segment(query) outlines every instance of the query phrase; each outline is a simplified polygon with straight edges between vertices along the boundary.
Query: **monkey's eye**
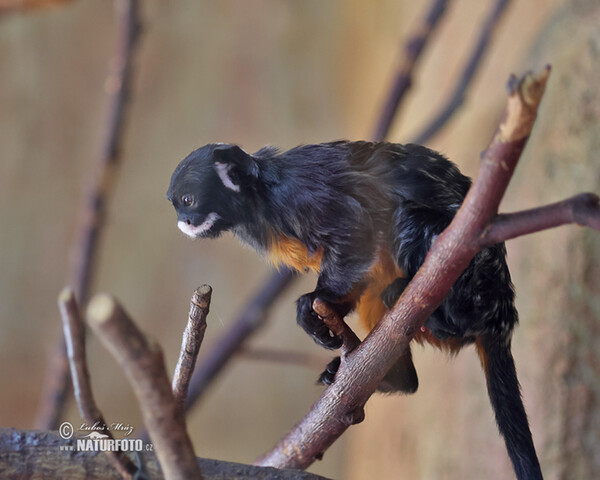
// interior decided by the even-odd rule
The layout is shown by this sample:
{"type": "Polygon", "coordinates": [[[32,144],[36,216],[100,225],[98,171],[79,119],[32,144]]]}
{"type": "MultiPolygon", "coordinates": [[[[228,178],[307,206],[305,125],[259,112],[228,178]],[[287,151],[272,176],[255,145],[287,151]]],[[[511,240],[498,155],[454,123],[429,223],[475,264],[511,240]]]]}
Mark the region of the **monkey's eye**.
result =
{"type": "Polygon", "coordinates": [[[190,207],[194,202],[194,198],[193,196],[189,194],[186,194],[181,197],[181,203],[186,207],[190,207]]]}

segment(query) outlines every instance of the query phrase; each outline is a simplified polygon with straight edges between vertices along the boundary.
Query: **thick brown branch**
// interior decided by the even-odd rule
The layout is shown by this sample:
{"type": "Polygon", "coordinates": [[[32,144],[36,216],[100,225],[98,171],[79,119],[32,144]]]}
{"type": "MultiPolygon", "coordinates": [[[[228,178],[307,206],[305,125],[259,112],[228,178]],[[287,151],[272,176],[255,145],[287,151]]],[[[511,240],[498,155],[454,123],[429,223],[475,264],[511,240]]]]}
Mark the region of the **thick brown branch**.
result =
{"type": "Polygon", "coordinates": [[[88,322],[98,337],[115,358],[124,371],[134,390],[147,428],[164,475],[169,479],[200,479],[201,475],[186,428],[184,414],[177,408],[165,366],[162,351],[157,343],[143,334],[113,298],[107,295],[97,295],[91,300],[87,312],[88,322]]]}
{"type": "Polygon", "coordinates": [[[587,226],[596,230],[600,230],[600,209],[598,196],[592,193],[582,193],[557,203],[518,212],[506,214],[500,214],[494,219],[483,233],[479,241],[482,247],[502,242],[520,236],[568,224],[574,223],[583,226],[587,226]]]}
{"type": "MultiPolygon", "coordinates": [[[[107,200],[113,184],[115,171],[120,159],[120,146],[123,138],[125,114],[132,82],[133,60],[140,27],[138,0],[117,0],[118,36],[115,55],[110,64],[110,70],[106,81],[107,105],[105,133],[93,172],[79,216],[77,240],[71,256],[68,283],[73,286],[76,296],[83,305],[87,302],[100,233],[105,221],[107,200]]],[[[42,429],[56,429],[68,397],[69,383],[68,378],[69,372],[63,336],[53,351],[45,377],[39,410],[35,423],[36,427],[42,429]]]]}
{"type": "Polygon", "coordinates": [[[424,263],[405,290],[393,309],[381,320],[360,345],[347,356],[347,361],[341,364],[334,384],[327,389],[305,417],[273,449],[258,460],[257,464],[284,467],[305,468],[317,458],[344,432],[356,417],[353,413],[362,408],[395,360],[404,353],[415,334],[445,297],[454,283],[479,249],[478,240],[489,222],[496,214],[498,206],[533,124],[549,73],[548,68],[539,75],[527,75],[521,81],[513,83],[504,119],[484,155],[480,174],[451,224],[435,241],[424,263]]]}
{"type": "Polygon", "coordinates": [[[183,336],[179,359],[175,371],[172,384],[173,393],[178,408],[182,415],[184,412],[189,384],[195,367],[197,356],[203,340],[205,331],[207,326],[206,319],[209,312],[212,290],[210,286],[203,285],[196,289],[191,299],[188,320],[183,336]]]}
{"type": "Polygon", "coordinates": [[[411,37],[402,50],[403,56],[399,66],[391,88],[385,103],[382,108],[379,120],[372,136],[373,140],[378,141],[385,140],[400,104],[406,93],[411,88],[413,72],[416,64],[425,46],[446,10],[448,0],[433,0],[427,14],[422,20],[411,37]]]}
{"type": "Polygon", "coordinates": [[[448,121],[461,106],[464,102],[466,97],[466,93],[475,75],[480,66],[494,34],[506,8],[510,2],[509,0],[497,0],[490,14],[482,24],[478,40],[472,53],[468,60],[458,81],[452,93],[437,114],[415,138],[413,143],[423,144],[427,143],[448,121]]]}
{"type": "MultiPolygon", "coordinates": [[[[106,427],[106,423],[102,413],[96,405],[92,392],[89,373],[87,366],[85,347],[85,328],[74,293],[70,288],[66,288],[61,293],[58,299],[58,303],[63,323],[63,330],[66,342],[68,356],[76,401],[81,418],[91,426],[96,424],[105,426],[102,433],[113,439],[112,433],[106,427]]],[[[129,458],[122,451],[106,451],[113,465],[123,478],[130,478],[138,469],[129,458]]]]}
{"type": "MultiPolygon", "coordinates": [[[[107,457],[100,452],[79,452],[76,447],[77,437],[65,441],[54,432],[17,430],[12,428],[0,429],[0,470],[2,478],[15,479],[43,478],[48,479],[93,480],[119,480],[120,476],[109,463],[107,457]]],[[[324,477],[296,470],[283,470],[198,458],[197,461],[202,471],[205,480],[238,480],[242,479],[265,480],[326,480],[324,477]]],[[[144,468],[151,480],[160,480],[164,478],[154,452],[142,452],[144,468]]]]}

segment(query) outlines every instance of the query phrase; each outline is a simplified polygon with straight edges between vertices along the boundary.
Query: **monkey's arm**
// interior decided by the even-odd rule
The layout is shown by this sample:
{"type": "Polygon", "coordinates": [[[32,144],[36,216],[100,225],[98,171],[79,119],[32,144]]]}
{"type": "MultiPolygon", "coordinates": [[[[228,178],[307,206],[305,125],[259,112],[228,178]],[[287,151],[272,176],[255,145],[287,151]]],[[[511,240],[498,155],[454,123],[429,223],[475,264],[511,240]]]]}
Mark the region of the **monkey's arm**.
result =
{"type": "Polygon", "coordinates": [[[324,250],[317,285],[315,290],[300,297],[297,306],[297,322],[317,343],[327,348],[334,349],[341,347],[342,339],[333,335],[313,310],[312,305],[315,299],[319,298],[330,304],[338,313],[342,317],[348,314],[355,306],[366,284],[366,277],[375,255],[373,249],[361,247],[361,243],[356,238],[354,242],[347,242],[343,245],[334,245],[324,250]]]}

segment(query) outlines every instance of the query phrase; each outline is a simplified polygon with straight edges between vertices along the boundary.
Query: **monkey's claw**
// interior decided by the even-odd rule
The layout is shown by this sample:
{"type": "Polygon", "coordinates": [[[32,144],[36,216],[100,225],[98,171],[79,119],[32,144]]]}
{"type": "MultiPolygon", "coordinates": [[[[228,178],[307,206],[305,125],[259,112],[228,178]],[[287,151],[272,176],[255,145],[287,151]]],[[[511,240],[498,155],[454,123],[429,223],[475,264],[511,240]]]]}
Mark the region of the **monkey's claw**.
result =
{"type": "Polygon", "coordinates": [[[318,383],[326,385],[330,385],[334,383],[335,376],[339,368],[341,361],[340,356],[336,357],[327,365],[325,370],[319,375],[318,383]]]}

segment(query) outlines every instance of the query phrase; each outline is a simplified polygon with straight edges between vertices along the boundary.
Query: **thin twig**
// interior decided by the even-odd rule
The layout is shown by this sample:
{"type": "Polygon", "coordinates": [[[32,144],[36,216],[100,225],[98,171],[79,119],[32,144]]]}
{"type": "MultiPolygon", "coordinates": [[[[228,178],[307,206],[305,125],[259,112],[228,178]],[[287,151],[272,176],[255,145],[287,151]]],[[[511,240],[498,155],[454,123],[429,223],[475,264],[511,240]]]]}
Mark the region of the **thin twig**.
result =
{"type": "MultiPolygon", "coordinates": [[[[87,366],[85,344],[85,328],[74,293],[71,288],[65,288],[58,297],[58,302],[63,323],[63,330],[66,342],[68,356],[75,397],[81,418],[89,425],[99,425],[103,427],[103,433],[113,440],[114,438],[107,425],[102,413],[96,405],[92,392],[89,373],[87,366]]],[[[113,451],[106,451],[114,468],[120,473],[123,478],[130,478],[138,469],[128,456],[121,451],[113,451]]]]}
{"type": "Polygon", "coordinates": [[[329,360],[326,356],[311,354],[304,352],[262,347],[247,347],[241,346],[236,353],[239,356],[251,360],[293,365],[305,367],[315,370],[321,371],[323,367],[329,360]]]}
{"type": "Polygon", "coordinates": [[[105,347],[110,351],[125,373],[135,393],[156,454],[166,479],[200,479],[201,475],[190,439],[187,432],[183,413],[177,406],[172,392],[165,365],[162,351],[157,343],[142,333],[119,304],[109,295],[96,295],[90,302],[87,312],[88,322],[105,347]]]}
{"type": "Polygon", "coordinates": [[[212,292],[212,288],[207,285],[203,285],[196,289],[191,299],[188,320],[183,336],[179,359],[173,377],[172,388],[177,407],[183,415],[185,407],[189,384],[194,370],[198,353],[202,343],[207,325],[206,320],[209,310],[212,292]]]}
{"type": "Polygon", "coordinates": [[[331,306],[326,302],[319,298],[316,298],[313,303],[312,307],[314,311],[323,321],[328,328],[334,335],[342,338],[343,342],[341,349],[342,359],[349,353],[357,347],[361,342],[357,335],[354,332],[331,306]]]}
{"type": "MultiPolygon", "coordinates": [[[[117,8],[118,36],[114,58],[110,62],[109,72],[105,85],[107,97],[106,127],[94,171],[79,216],[77,241],[72,253],[67,284],[73,285],[76,296],[82,305],[86,304],[98,249],[99,236],[106,218],[106,207],[117,167],[121,157],[120,151],[124,130],[126,107],[128,103],[132,83],[133,61],[140,30],[140,20],[138,0],[118,0],[116,4],[117,8]]],[[[35,424],[39,429],[55,429],[58,425],[67,401],[70,383],[68,365],[63,337],[61,336],[53,351],[45,376],[40,405],[35,424]]]]}
{"type": "Polygon", "coordinates": [[[430,122],[414,137],[414,143],[420,144],[424,144],[433,138],[463,104],[466,98],[466,93],[476,73],[480,66],[490,44],[493,36],[506,9],[511,0],[497,0],[490,14],[483,23],[479,35],[479,39],[465,66],[457,84],[446,102],[430,122]]]}
{"type": "Polygon", "coordinates": [[[549,73],[547,69],[538,75],[528,74],[520,82],[513,82],[503,121],[483,157],[480,173],[451,224],[434,242],[424,263],[407,287],[394,307],[375,327],[361,344],[347,356],[347,361],[341,364],[334,383],[327,389],[305,417],[269,452],[257,460],[256,464],[283,467],[306,468],[326,450],[348,427],[356,417],[353,412],[361,410],[395,360],[404,353],[415,334],[446,296],[454,283],[478,251],[481,234],[496,215],[499,204],[530,133],[549,73]]]}
{"type": "Polygon", "coordinates": [[[233,322],[231,327],[217,342],[207,357],[203,360],[194,373],[189,388],[186,409],[190,409],[202,395],[206,389],[218,375],[240,347],[250,336],[267,322],[269,309],[291,283],[295,277],[289,269],[283,269],[270,276],[268,280],[259,290],[242,310],[241,314],[233,322]]]}
{"type": "Polygon", "coordinates": [[[21,13],[24,12],[28,13],[35,10],[60,6],[71,2],[74,0],[0,0],[0,17],[7,14],[21,13]]]}
{"type": "Polygon", "coordinates": [[[374,141],[382,141],[386,138],[397,111],[402,100],[412,84],[412,76],[417,62],[425,46],[446,10],[448,0],[433,0],[427,14],[421,21],[415,31],[402,50],[402,58],[390,90],[385,103],[382,107],[380,117],[372,136],[374,141]]]}

